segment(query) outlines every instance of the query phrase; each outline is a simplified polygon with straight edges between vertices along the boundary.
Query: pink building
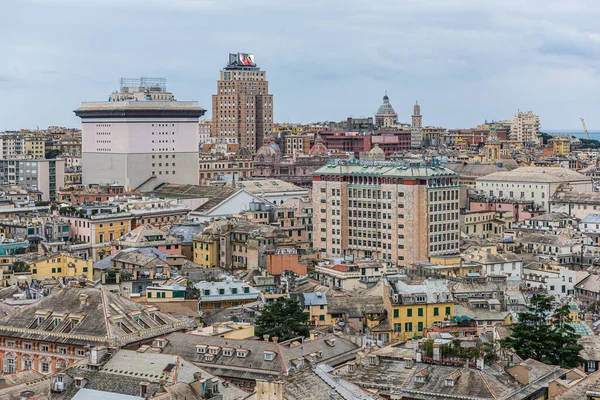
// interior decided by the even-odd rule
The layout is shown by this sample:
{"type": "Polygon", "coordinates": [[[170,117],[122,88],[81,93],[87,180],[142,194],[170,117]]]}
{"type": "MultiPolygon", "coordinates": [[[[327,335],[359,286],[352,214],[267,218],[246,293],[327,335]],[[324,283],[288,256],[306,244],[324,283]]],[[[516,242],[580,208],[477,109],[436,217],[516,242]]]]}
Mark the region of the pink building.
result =
{"type": "Polygon", "coordinates": [[[516,223],[545,213],[543,211],[536,211],[532,210],[533,201],[516,201],[512,202],[504,201],[493,201],[486,199],[469,199],[469,211],[473,212],[476,211],[505,211],[512,212],[516,223]]]}

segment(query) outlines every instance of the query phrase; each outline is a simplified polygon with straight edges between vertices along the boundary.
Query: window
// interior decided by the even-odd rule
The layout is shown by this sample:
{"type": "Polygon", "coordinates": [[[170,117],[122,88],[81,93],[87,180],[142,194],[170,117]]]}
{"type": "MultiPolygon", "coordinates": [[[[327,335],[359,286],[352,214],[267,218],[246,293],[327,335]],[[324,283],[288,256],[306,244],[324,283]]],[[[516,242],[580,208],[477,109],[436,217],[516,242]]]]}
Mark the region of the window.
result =
{"type": "Polygon", "coordinates": [[[399,318],[399,309],[394,309],[393,312],[394,318],[399,318]]]}
{"type": "Polygon", "coordinates": [[[206,347],[197,347],[197,353],[200,354],[205,354],[206,352],[206,347]]]}
{"type": "Polygon", "coordinates": [[[418,331],[421,332],[423,331],[423,322],[418,322],[418,331]]]}
{"type": "Polygon", "coordinates": [[[50,371],[50,362],[46,360],[42,360],[40,364],[40,372],[44,374],[48,374],[50,371]]]}
{"type": "Polygon", "coordinates": [[[27,350],[32,350],[32,343],[24,343],[24,349],[27,350]]]}
{"type": "Polygon", "coordinates": [[[451,315],[451,308],[450,306],[446,307],[445,312],[445,313],[447,316],[451,315]]]}
{"type": "Polygon", "coordinates": [[[13,341],[7,341],[6,344],[7,347],[15,347],[15,342],[13,341]]]}
{"type": "Polygon", "coordinates": [[[41,345],[40,348],[41,351],[45,352],[49,352],[49,346],[47,345],[41,345]]]}
{"type": "Polygon", "coordinates": [[[438,307],[434,307],[433,310],[433,314],[434,316],[438,316],[439,314],[439,309],[438,307]]]}
{"type": "Polygon", "coordinates": [[[24,356],[22,360],[23,362],[23,370],[32,370],[33,368],[33,358],[32,358],[28,356],[24,356]]]}
{"type": "Polygon", "coordinates": [[[66,355],[67,353],[67,349],[64,347],[58,347],[58,351],[60,355],[61,354],[66,355]]]}
{"type": "Polygon", "coordinates": [[[222,351],[223,356],[227,356],[228,357],[232,356],[233,352],[231,349],[226,349],[228,350],[223,350],[223,353],[222,351]]]}
{"type": "Polygon", "coordinates": [[[407,317],[412,317],[412,309],[407,309],[407,317]]]}
{"type": "Polygon", "coordinates": [[[423,308],[418,308],[418,316],[421,317],[423,316],[423,308]]]}
{"type": "Polygon", "coordinates": [[[406,323],[405,324],[405,332],[412,332],[412,323],[408,322],[406,323]]]}
{"type": "Polygon", "coordinates": [[[77,349],[76,352],[77,356],[81,357],[85,356],[85,351],[82,349],[77,349]]]}

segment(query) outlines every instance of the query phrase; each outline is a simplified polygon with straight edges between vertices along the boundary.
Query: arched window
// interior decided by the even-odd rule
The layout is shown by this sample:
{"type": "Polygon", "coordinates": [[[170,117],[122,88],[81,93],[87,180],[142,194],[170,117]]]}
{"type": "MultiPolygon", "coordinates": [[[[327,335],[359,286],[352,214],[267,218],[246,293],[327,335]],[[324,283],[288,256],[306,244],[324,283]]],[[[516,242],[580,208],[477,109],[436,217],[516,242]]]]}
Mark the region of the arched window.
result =
{"type": "Polygon", "coordinates": [[[22,356],[22,368],[24,371],[28,370],[32,370],[33,368],[34,359],[33,356],[27,354],[22,356]]]}

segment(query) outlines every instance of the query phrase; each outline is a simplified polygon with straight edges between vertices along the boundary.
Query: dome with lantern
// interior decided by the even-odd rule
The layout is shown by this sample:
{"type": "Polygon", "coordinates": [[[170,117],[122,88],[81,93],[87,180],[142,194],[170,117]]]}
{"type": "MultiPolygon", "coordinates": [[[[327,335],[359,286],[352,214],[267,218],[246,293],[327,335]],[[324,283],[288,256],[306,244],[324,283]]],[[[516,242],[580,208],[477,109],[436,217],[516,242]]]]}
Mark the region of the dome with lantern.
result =
{"type": "Polygon", "coordinates": [[[328,155],[329,151],[325,145],[324,146],[322,138],[318,133],[315,139],[315,143],[310,150],[310,154],[313,155],[328,155]]]}
{"type": "Polygon", "coordinates": [[[278,157],[281,153],[279,146],[275,143],[272,135],[264,135],[263,145],[259,149],[256,154],[256,156],[273,157],[278,157]]]}

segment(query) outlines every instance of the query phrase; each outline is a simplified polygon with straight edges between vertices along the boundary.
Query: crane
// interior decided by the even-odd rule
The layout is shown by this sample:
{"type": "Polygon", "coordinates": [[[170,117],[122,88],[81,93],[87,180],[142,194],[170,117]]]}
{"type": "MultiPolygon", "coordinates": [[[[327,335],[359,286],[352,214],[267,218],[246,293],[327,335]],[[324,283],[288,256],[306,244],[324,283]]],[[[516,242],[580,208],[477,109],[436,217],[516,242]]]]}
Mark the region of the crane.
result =
{"type": "Polygon", "coordinates": [[[587,140],[589,140],[589,136],[587,128],[585,124],[584,118],[582,116],[580,119],[582,124],[584,133],[587,140]]]}

